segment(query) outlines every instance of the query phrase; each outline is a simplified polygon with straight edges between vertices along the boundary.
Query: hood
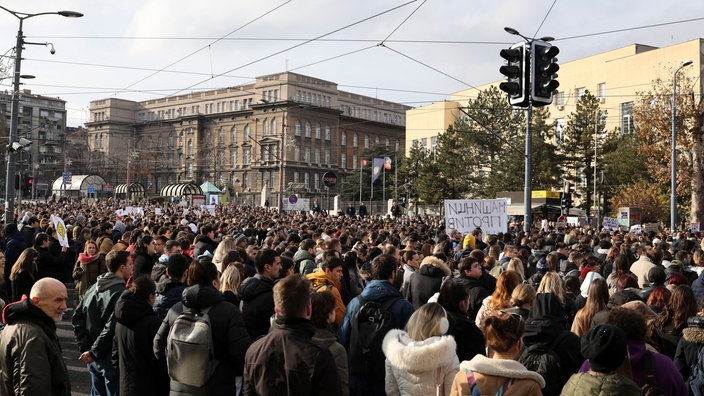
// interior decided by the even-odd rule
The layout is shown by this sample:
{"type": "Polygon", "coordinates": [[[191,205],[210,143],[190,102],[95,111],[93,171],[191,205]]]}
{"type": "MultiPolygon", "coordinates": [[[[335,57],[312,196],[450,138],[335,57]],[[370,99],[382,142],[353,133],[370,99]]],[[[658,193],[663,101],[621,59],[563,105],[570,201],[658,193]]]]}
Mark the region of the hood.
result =
{"type": "Polygon", "coordinates": [[[327,276],[326,272],[322,268],[318,268],[314,272],[305,276],[312,282],[314,288],[315,287],[328,283],[340,290],[341,288],[340,282],[337,281],[327,276]]]}
{"type": "Polygon", "coordinates": [[[126,281],[122,278],[118,276],[111,272],[107,272],[107,273],[100,275],[97,279],[96,283],[96,287],[98,292],[103,292],[112,288],[117,285],[121,285],[125,288],[126,281]]]}
{"type": "Polygon", "coordinates": [[[551,318],[562,318],[564,315],[563,307],[556,295],[552,293],[538,293],[536,297],[535,301],[530,313],[530,318],[534,319],[551,318]]]}
{"type": "Polygon", "coordinates": [[[456,343],[453,337],[448,335],[439,337],[432,337],[422,341],[415,341],[404,331],[396,329],[392,329],[386,335],[382,343],[382,349],[389,362],[395,367],[405,371],[414,372],[422,372],[436,369],[438,367],[452,364],[457,359],[456,352],[456,343]]]}
{"type": "Polygon", "coordinates": [[[529,318],[526,323],[525,331],[523,337],[523,341],[525,345],[530,345],[549,342],[553,340],[558,336],[564,332],[569,331],[565,329],[565,320],[561,318],[547,318],[533,319],[529,318]]]}
{"type": "Polygon", "coordinates": [[[528,370],[518,361],[506,359],[496,359],[488,358],[482,355],[477,355],[469,361],[463,361],[460,365],[460,370],[466,369],[478,372],[485,375],[514,378],[519,379],[531,379],[535,381],[540,385],[541,389],[545,387],[545,381],[543,377],[536,372],[528,370]]]}
{"type": "Polygon", "coordinates": [[[312,339],[319,344],[326,348],[328,348],[337,341],[337,339],[334,334],[329,331],[328,329],[324,329],[316,328],[315,333],[312,339]]]}
{"type": "Polygon", "coordinates": [[[15,228],[13,232],[10,233],[7,237],[8,240],[12,240],[24,242],[24,237],[22,233],[15,228]]]}
{"type": "Polygon", "coordinates": [[[114,312],[117,322],[128,326],[136,322],[145,317],[157,315],[150,304],[143,298],[138,297],[131,290],[125,290],[116,303],[114,312]]]}
{"type": "Polygon", "coordinates": [[[431,256],[429,256],[424,258],[420,265],[419,272],[421,274],[428,275],[436,277],[449,276],[451,275],[451,271],[445,262],[438,258],[431,256]],[[438,276],[441,272],[443,274],[438,276]]]}
{"type": "Polygon", "coordinates": [[[295,263],[306,259],[315,260],[315,257],[306,250],[302,249],[298,249],[300,250],[297,250],[293,257],[295,263]]]}
{"type": "Polygon", "coordinates": [[[686,341],[700,345],[704,345],[704,329],[697,327],[688,327],[682,330],[682,338],[686,341]]]}
{"type": "Polygon", "coordinates": [[[158,263],[160,263],[166,265],[168,262],[169,256],[165,255],[167,254],[162,254],[158,259],[158,263]]]}
{"type": "Polygon", "coordinates": [[[585,278],[580,287],[580,291],[582,296],[586,298],[587,296],[588,298],[588,291],[592,281],[595,279],[600,278],[598,279],[603,279],[603,277],[598,273],[594,271],[591,271],[586,274],[585,278]]]}
{"type": "Polygon", "coordinates": [[[197,309],[210,307],[221,301],[224,301],[224,296],[216,289],[211,285],[203,285],[197,284],[184,289],[181,300],[184,306],[197,309]]]}
{"type": "Polygon", "coordinates": [[[55,322],[40,309],[30,302],[30,301],[27,297],[23,297],[23,299],[19,301],[6,305],[2,312],[2,322],[8,325],[11,325],[24,318],[31,317],[40,322],[42,325],[47,327],[55,332],[56,326],[55,322]]]}
{"type": "Polygon", "coordinates": [[[361,292],[360,297],[366,300],[383,301],[389,298],[394,297],[402,297],[401,293],[391,285],[391,283],[387,280],[371,280],[367,285],[361,292]]]}
{"type": "Polygon", "coordinates": [[[185,287],[185,284],[177,280],[171,278],[167,278],[157,284],[156,291],[159,294],[163,294],[167,291],[175,287],[185,287]]]}
{"type": "Polygon", "coordinates": [[[261,274],[256,274],[256,275],[245,280],[239,288],[238,290],[238,294],[243,301],[247,302],[252,300],[258,296],[265,293],[271,293],[274,285],[273,281],[260,275],[261,274]]]}

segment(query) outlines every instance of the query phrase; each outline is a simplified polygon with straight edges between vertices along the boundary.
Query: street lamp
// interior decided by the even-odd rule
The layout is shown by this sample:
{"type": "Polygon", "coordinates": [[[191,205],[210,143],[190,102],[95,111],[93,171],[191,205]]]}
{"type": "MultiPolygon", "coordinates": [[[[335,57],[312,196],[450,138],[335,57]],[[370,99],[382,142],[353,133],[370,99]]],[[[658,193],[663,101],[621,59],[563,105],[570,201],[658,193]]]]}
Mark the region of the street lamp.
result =
{"type": "MultiPolygon", "coordinates": [[[[528,105],[526,108],[526,132],[525,147],[524,194],[524,231],[529,232],[531,224],[531,205],[532,191],[531,184],[532,162],[532,134],[531,130],[532,116],[532,105],[530,95],[528,95],[528,105]]],[[[505,27],[504,30],[509,34],[519,36],[525,40],[525,42],[529,44],[535,41],[523,35],[518,31],[510,27],[505,27]]],[[[546,36],[539,39],[546,42],[553,41],[553,37],[546,36]]]]}
{"type": "Polygon", "coordinates": [[[672,125],[671,132],[672,136],[671,147],[671,187],[670,208],[671,212],[670,227],[672,233],[676,232],[677,214],[676,187],[677,186],[676,177],[676,110],[677,80],[677,73],[683,68],[692,64],[693,60],[686,60],[674,71],[673,76],[672,116],[672,125]]]}
{"type": "MultiPolygon", "coordinates": [[[[32,14],[14,11],[10,10],[6,7],[0,6],[1,9],[11,14],[19,20],[19,25],[15,50],[15,59],[11,108],[11,123],[8,138],[9,142],[14,142],[17,138],[17,134],[19,111],[19,91],[21,72],[22,49],[25,44],[40,45],[49,45],[49,43],[37,43],[25,42],[23,34],[23,24],[24,20],[37,16],[44,15],[58,15],[71,18],[83,17],[82,13],[70,11],[45,12],[32,14]]],[[[9,151],[6,173],[5,194],[5,223],[14,222],[14,197],[15,193],[14,182],[16,171],[16,153],[9,151]]],[[[51,54],[55,52],[52,45],[51,54]]]]}

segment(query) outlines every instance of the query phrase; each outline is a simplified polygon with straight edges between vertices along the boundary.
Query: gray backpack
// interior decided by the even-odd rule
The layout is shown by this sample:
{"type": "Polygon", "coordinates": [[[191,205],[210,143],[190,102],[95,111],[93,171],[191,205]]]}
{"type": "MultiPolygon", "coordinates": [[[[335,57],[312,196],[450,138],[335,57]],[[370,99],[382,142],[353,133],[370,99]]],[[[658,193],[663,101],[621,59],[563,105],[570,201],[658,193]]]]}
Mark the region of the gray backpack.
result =
{"type": "Polygon", "coordinates": [[[167,340],[166,357],[169,377],[177,382],[196,387],[202,387],[207,383],[217,367],[219,363],[214,355],[211,323],[208,313],[211,307],[200,309],[202,310],[188,308],[184,306],[184,310],[177,318],[170,329],[167,340]]]}

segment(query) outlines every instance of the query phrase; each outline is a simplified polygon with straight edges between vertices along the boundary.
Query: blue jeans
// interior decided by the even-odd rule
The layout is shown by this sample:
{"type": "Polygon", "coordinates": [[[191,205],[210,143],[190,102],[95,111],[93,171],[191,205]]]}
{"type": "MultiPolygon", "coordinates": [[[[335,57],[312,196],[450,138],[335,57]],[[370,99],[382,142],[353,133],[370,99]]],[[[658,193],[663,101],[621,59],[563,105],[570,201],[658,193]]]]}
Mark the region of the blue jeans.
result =
{"type": "Polygon", "coordinates": [[[97,360],[87,366],[88,367],[91,377],[92,388],[91,393],[92,396],[119,396],[119,374],[116,368],[114,368],[110,357],[101,359],[97,360]]]}

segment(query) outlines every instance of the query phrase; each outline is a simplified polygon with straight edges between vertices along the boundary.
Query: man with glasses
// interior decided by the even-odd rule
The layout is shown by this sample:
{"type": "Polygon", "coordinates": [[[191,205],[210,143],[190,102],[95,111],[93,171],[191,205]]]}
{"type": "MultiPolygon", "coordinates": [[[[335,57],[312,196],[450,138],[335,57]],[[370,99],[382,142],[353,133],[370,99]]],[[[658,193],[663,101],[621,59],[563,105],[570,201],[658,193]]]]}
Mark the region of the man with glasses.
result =
{"type": "Polygon", "coordinates": [[[91,377],[93,395],[111,396],[119,394],[119,375],[116,368],[112,364],[111,352],[115,329],[115,323],[113,315],[116,302],[125,288],[126,281],[132,272],[133,259],[129,252],[125,251],[113,250],[106,255],[106,264],[109,272],[99,276],[96,283],[88,289],[83,299],[76,308],[72,320],[76,340],[81,353],[78,359],[87,364],[91,377]]]}

